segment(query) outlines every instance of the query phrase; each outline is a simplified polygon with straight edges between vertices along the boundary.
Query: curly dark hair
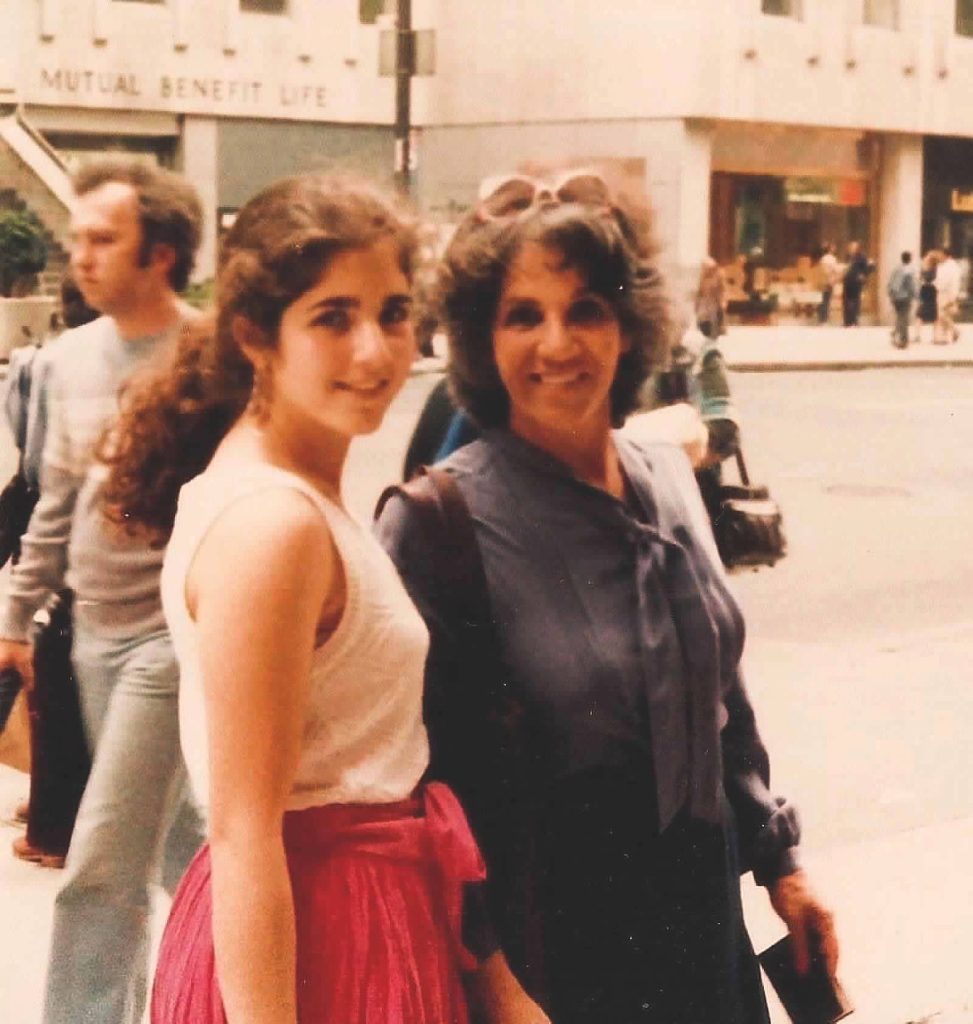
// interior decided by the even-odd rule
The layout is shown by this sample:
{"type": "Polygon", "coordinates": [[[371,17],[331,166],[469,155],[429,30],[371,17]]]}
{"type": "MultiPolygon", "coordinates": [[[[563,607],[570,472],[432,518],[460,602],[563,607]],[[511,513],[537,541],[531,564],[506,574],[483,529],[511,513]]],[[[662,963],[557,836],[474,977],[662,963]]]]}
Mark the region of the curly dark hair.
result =
{"type": "Polygon", "coordinates": [[[403,271],[411,282],[417,247],[415,223],[380,191],[359,180],[302,174],[276,182],[259,193],[242,208],[222,247],[216,282],[215,310],[185,325],[166,363],[134,378],[122,394],[120,418],[100,446],[99,457],[110,467],[102,498],[107,519],[162,546],[171,532],[180,487],[205,469],[224,435],[247,407],[253,389],[254,369],[234,337],[233,320],[242,316],[258,329],[251,343],[274,350],[282,315],[295,300],[314,286],[337,253],[368,247],[384,239],[394,239],[403,271]]]}
{"type": "Polygon", "coordinates": [[[515,216],[483,220],[476,209],[461,223],[447,250],[439,273],[437,303],[450,343],[450,387],[455,401],[484,429],[508,425],[509,397],[499,375],[494,356],[493,333],[497,307],[508,270],[523,246],[533,242],[562,255],[564,267],[574,269],[585,277],[589,288],[612,305],[629,348],[620,357],[610,394],[612,423],[618,427],[637,406],[640,388],[655,367],[663,364],[671,336],[670,306],[656,262],[657,252],[648,209],[618,196],[608,208],[570,203],[543,203],[515,216]]]}
{"type": "Polygon", "coordinates": [[[142,238],[139,256],[142,266],[147,265],[154,245],[167,245],[174,251],[175,258],[169,273],[169,281],[174,291],[181,292],[187,287],[202,236],[203,212],[199,196],[194,187],[182,176],[133,157],[121,155],[109,155],[82,166],[72,179],[75,195],[82,196],[106,184],[116,182],[128,185],[136,192],[142,238]]]}

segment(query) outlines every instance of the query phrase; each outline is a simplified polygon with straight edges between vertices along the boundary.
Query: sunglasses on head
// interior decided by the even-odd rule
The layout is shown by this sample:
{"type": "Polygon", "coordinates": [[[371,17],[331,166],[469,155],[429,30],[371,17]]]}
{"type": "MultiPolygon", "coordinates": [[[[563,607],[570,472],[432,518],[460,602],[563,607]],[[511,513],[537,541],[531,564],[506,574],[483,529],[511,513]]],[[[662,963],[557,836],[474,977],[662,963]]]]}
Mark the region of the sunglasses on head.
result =
{"type": "Polygon", "coordinates": [[[611,197],[607,184],[598,173],[588,170],[577,170],[566,173],[552,182],[546,182],[523,175],[512,174],[487,178],[481,184],[478,195],[477,215],[483,220],[493,220],[516,216],[540,204],[575,203],[587,206],[611,206],[611,197]]]}

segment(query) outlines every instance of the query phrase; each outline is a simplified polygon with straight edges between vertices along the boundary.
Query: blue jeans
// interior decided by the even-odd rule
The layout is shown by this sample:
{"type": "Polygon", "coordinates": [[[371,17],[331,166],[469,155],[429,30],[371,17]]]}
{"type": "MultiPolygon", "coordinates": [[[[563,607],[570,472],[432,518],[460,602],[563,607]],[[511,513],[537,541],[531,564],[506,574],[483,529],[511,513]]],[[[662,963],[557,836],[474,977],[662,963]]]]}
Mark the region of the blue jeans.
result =
{"type": "Polygon", "coordinates": [[[68,853],[64,882],[56,899],[43,1024],[139,1024],[146,1001],[151,884],[162,884],[171,893],[202,840],[201,818],[189,800],[185,770],[179,749],[177,706],[178,666],[167,632],[123,640],[105,638],[76,628],[72,656],[78,682],[85,728],[93,753],[93,764],[68,853]]]}

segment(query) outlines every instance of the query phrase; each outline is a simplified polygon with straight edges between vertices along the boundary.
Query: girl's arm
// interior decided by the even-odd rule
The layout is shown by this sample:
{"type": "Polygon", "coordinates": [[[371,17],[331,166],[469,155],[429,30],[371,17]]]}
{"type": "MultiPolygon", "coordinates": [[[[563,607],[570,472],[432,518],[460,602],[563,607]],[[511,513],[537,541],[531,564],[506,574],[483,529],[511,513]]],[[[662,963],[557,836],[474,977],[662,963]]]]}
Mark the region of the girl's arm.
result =
{"type": "Polygon", "coordinates": [[[207,718],[210,778],[210,825],[214,938],[217,973],[229,1024],[296,1024],[296,965],[294,909],[282,837],[283,814],[299,759],[315,634],[323,603],[344,585],[340,564],[323,516],[299,492],[281,489],[258,494],[231,507],[214,526],[199,549],[187,580],[187,602],[196,622],[207,718]]]}

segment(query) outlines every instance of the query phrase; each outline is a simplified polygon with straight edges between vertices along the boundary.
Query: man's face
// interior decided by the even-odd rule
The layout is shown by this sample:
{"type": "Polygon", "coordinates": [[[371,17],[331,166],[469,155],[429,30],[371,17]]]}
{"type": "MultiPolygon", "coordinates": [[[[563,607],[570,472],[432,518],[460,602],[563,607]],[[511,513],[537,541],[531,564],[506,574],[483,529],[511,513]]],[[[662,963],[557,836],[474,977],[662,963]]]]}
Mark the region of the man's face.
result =
{"type": "Polygon", "coordinates": [[[141,230],[136,192],[132,186],[121,182],[108,182],[77,198],[71,226],[71,265],[75,279],[87,303],[102,313],[113,316],[123,314],[156,297],[160,288],[167,287],[166,270],[157,259],[150,259],[145,267],[140,265],[141,230]]]}

